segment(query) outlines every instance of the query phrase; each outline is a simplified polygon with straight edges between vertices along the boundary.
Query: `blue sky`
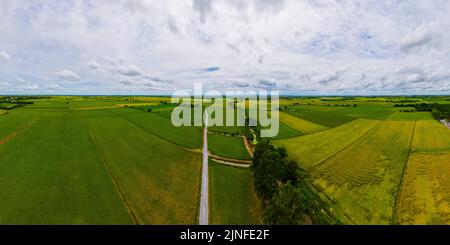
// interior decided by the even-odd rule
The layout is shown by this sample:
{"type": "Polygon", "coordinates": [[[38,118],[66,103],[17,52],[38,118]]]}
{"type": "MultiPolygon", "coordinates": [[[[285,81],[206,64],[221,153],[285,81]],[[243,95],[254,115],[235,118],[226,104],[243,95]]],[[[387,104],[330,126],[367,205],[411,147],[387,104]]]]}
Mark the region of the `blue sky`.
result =
{"type": "Polygon", "coordinates": [[[203,88],[221,90],[274,89],[286,94],[362,94],[450,94],[450,1],[444,0],[385,1],[267,0],[147,0],[89,0],[82,1],[18,0],[0,2],[0,94],[169,94],[178,89],[191,89],[194,82],[203,82],[203,88]]]}

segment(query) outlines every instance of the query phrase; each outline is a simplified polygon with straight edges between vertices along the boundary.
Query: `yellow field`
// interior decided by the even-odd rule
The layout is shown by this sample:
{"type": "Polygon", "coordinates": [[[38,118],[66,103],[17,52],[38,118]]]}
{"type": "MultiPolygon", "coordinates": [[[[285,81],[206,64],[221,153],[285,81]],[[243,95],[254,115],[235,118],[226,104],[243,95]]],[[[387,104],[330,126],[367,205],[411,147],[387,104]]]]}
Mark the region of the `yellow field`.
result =
{"type": "Polygon", "coordinates": [[[418,153],[411,155],[407,164],[407,168],[397,204],[396,217],[396,223],[401,224],[450,224],[450,152],[433,154],[427,153],[418,153]]]}
{"type": "Polygon", "coordinates": [[[349,123],[330,129],[312,134],[298,137],[274,141],[275,146],[284,146],[289,151],[289,158],[297,161],[303,168],[310,168],[321,162],[352,143],[367,132],[376,125],[380,121],[374,120],[359,119],[349,123]]]}
{"type": "Polygon", "coordinates": [[[412,147],[412,154],[410,155],[400,192],[399,198],[397,202],[396,223],[403,224],[450,224],[450,131],[436,120],[417,121],[412,147]]]}
{"type": "Polygon", "coordinates": [[[312,178],[315,184],[326,195],[338,203],[335,207],[339,218],[349,223],[362,224],[388,224],[392,222],[394,206],[403,171],[404,165],[407,160],[415,121],[383,121],[372,131],[362,137],[346,148],[314,168],[312,178]]]}
{"type": "Polygon", "coordinates": [[[435,120],[422,120],[417,122],[416,129],[414,138],[412,146],[412,152],[419,151],[429,151],[450,150],[450,130],[440,123],[435,120]]]}
{"type": "Polygon", "coordinates": [[[284,123],[300,132],[305,134],[309,134],[321,131],[328,129],[328,127],[305,120],[288,114],[283,112],[279,112],[280,118],[280,120],[284,123]]]}

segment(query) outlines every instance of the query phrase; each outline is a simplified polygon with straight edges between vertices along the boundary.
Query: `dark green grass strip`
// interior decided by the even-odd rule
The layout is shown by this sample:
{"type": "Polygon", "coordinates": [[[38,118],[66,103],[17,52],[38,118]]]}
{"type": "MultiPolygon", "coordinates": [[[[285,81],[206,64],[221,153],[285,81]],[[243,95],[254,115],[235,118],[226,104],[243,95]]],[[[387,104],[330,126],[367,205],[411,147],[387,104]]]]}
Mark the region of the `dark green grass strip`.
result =
{"type": "Polygon", "coordinates": [[[115,186],[118,193],[123,201],[124,205],[129,213],[135,224],[139,225],[140,223],[133,209],[123,191],[118,181],[115,177],[112,171],[112,169],[106,158],[104,153],[99,145],[96,140],[95,137],[90,130],[88,130],[89,132],[90,138],[92,142],[95,146],[106,168],[108,173],[112,180],[115,186]]]}

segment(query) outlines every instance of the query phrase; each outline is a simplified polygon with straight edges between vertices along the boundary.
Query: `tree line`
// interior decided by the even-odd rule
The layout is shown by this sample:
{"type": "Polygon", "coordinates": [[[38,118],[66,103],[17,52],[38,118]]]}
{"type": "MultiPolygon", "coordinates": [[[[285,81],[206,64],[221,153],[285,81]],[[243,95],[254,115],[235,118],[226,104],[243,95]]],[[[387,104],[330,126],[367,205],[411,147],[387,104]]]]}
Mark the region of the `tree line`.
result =
{"type": "Polygon", "coordinates": [[[415,111],[427,111],[431,112],[436,119],[445,119],[450,120],[450,104],[429,103],[418,103],[416,104],[395,104],[394,107],[411,107],[415,109],[415,111]]]}
{"type": "Polygon", "coordinates": [[[318,194],[308,182],[308,176],[307,172],[299,167],[296,161],[288,160],[287,150],[283,147],[276,148],[267,140],[260,140],[255,149],[252,161],[253,178],[255,190],[263,203],[263,209],[264,223],[271,224],[287,224],[289,225],[311,223],[322,224],[335,224],[340,222],[332,216],[328,204],[322,201],[318,194]]]}

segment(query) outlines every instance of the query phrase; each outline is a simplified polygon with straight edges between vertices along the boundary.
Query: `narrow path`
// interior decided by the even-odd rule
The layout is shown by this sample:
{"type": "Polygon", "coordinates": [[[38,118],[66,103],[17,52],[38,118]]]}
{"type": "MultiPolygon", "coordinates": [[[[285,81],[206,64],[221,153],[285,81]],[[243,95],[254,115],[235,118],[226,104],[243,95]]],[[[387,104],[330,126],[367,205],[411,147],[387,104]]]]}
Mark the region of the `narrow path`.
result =
{"type": "Polygon", "coordinates": [[[233,162],[225,161],[217,159],[212,158],[211,160],[220,164],[236,167],[243,168],[248,168],[252,165],[248,164],[238,164],[233,162]]]}
{"type": "Polygon", "coordinates": [[[201,195],[200,203],[200,207],[199,224],[202,225],[208,225],[209,221],[209,182],[208,159],[208,154],[207,131],[207,126],[208,122],[207,113],[205,113],[205,125],[203,131],[203,148],[202,152],[203,156],[202,169],[201,195]]]}
{"type": "Polygon", "coordinates": [[[34,118],[27,124],[21,128],[17,129],[10,134],[5,137],[1,139],[0,140],[0,145],[2,145],[7,142],[13,138],[17,135],[23,132],[28,129],[36,122],[41,118],[39,117],[35,117],[37,118],[34,118]]]}
{"type": "Polygon", "coordinates": [[[253,158],[253,153],[251,148],[247,140],[246,136],[242,136],[244,143],[244,145],[249,155],[253,158]]]}

